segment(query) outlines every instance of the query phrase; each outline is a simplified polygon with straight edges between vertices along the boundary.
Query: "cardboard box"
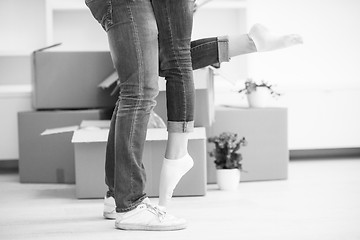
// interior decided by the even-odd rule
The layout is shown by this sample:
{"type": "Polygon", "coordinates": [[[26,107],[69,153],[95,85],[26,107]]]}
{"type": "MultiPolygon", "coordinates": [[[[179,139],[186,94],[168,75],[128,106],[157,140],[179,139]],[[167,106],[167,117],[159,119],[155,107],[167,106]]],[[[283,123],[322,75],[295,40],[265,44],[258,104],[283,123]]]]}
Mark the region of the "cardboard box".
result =
{"type": "MultiPolygon", "coordinates": [[[[31,56],[32,60],[32,85],[33,89],[32,100],[33,109],[80,109],[97,108],[114,107],[119,93],[113,94],[113,87],[118,78],[113,65],[110,52],[106,51],[63,51],[57,46],[35,50],[31,56]]],[[[213,71],[209,68],[205,68],[194,71],[194,77],[196,92],[196,108],[195,122],[196,126],[209,126],[214,118],[214,110],[213,103],[214,99],[213,82],[213,71]]],[[[160,93],[156,100],[158,101],[156,112],[160,112],[160,116],[166,120],[166,111],[165,82],[163,78],[159,78],[159,85],[160,93]]]]}
{"type": "Polygon", "coordinates": [[[78,109],[99,108],[114,107],[118,96],[111,96],[111,89],[103,89],[98,86],[103,80],[113,73],[114,69],[109,51],[95,51],[91,52],[81,51],[64,51],[56,50],[60,47],[51,47],[34,51],[32,55],[32,83],[33,89],[32,104],[35,109],[78,109]]]}
{"type": "Polygon", "coordinates": [[[56,128],[75,125],[79,125],[83,119],[95,120],[102,119],[109,119],[111,114],[112,110],[98,109],[92,110],[53,111],[31,111],[18,113],[19,153],[19,167],[20,181],[23,183],[75,183],[74,147],[71,141],[73,132],[66,132],[62,134],[43,136],[39,136],[46,128],[56,128]]]}
{"type": "MultiPolygon", "coordinates": [[[[214,136],[226,131],[238,133],[240,137],[245,137],[248,142],[248,146],[240,148],[243,158],[243,167],[246,172],[241,172],[241,181],[250,181],[267,180],[286,179],[288,175],[289,152],[288,147],[287,114],[287,108],[245,108],[223,107],[217,107],[215,114],[215,122],[207,131],[208,136],[214,136]]],[[[216,173],[215,164],[212,162],[215,160],[208,155],[207,167],[208,183],[216,183],[216,173]]],[[[214,144],[208,143],[208,151],[214,148],[214,144]]]]}
{"type": "MultiPolygon", "coordinates": [[[[75,131],[72,140],[75,147],[76,191],[77,198],[103,198],[107,190],[104,179],[105,179],[104,167],[105,165],[105,153],[108,130],[103,128],[90,130],[86,127],[75,131]]],[[[174,191],[174,196],[198,196],[206,194],[206,140],[205,128],[196,128],[194,132],[190,134],[189,145],[188,149],[190,155],[194,158],[195,164],[193,168],[184,176],[174,191]]],[[[160,128],[155,129],[148,129],[143,155],[143,161],[147,175],[147,181],[145,191],[148,196],[158,196],[158,189],[161,166],[165,151],[167,137],[167,133],[166,129],[160,128]]],[[[82,126],[89,126],[88,123],[82,126]]]]}

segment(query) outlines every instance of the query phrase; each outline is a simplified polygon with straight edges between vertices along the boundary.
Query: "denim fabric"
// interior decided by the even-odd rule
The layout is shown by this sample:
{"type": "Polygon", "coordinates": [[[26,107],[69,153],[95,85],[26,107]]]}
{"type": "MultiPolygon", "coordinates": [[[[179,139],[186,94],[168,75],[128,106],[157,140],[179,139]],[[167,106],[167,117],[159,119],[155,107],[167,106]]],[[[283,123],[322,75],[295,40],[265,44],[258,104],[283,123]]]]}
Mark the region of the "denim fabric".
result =
{"type": "Polygon", "coordinates": [[[192,66],[194,70],[208,66],[208,65],[219,64],[223,62],[227,62],[231,59],[229,58],[228,45],[228,36],[222,36],[220,37],[215,37],[207,38],[196,40],[191,42],[191,48],[192,66]]]}
{"type": "Polygon", "coordinates": [[[194,118],[195,87],[194,86],[190,47],[193,21],[194,0],[153,0],[152,2],[158,29],[159,35],[159,44],[160,64],[159,75],[166,78],[166,88],[168,131],[173,132],[178,131],[182,132],[184,131],[189,132],[194,129],[190,127],[194,125],[188,122],[193,122],[194,118]]]}
{"type": "MultiPolygon", "coordinates": [[[[191,56],[200,56],[207,51],[211,51],[211,58],[203,57],[197,60],[200,64],[196,67],[204,65],[205,66],[219,61],[218,45],[215,39],[211,39],[211,44],[191,50],[190,42],[191,36],[193,7],[194,1],[188,0],[85,0],[86,4],[95,18],[107,33],[112,59],[120,80],[120,93],[112,116],[106,152],[106,158],[105,169],[106,177],[105,181],[109,188],[107,196],[114,196],[118,212],[125,212],[133,209],[147,196],[144,192],[146,176],[142,160],[143,149],[146,137],[147,125],[150,113],[156,104],[155,98],[158,93],[158,75],[164,76],[167,81],[168,132],[188,132],[193,130],[194,100],[194,89],[191,56]]],[[[205,43],[200,41],[195,47],[205,43]]]]}

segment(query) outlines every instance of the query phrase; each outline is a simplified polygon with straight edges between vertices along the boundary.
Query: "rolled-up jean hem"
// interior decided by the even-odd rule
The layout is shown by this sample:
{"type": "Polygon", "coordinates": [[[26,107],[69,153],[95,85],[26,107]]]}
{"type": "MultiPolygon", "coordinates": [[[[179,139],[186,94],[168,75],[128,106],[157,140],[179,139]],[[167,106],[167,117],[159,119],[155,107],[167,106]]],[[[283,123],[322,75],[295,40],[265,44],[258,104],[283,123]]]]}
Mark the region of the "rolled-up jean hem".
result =
{"type": "Polygon", "coordinates": [[[219,36],[218,38],[217,36],[218,42],[218,59],[219,63],[225,62],[229,62],[230,61],[229,50],[229,40],[228,36],[219,36]]]}
{"type": "Polygon", "coordinates": [[[129,207],[125,208],[116,208],[116,212],[122,213],[127,212],[133,210],[139,205],[140,205],[143,200],[148,196],[144,195],[136,201],[131,203],[130,205],[129,203],[129,207]]]}
{"type": "Polygon", "coordinates": [[[167,126],[167,131],[170,132],[184,133],[189,132],[193,132],[194,130],[194,121],[186,121],[188,122],[180,121],[168,121],[167,126]]]}

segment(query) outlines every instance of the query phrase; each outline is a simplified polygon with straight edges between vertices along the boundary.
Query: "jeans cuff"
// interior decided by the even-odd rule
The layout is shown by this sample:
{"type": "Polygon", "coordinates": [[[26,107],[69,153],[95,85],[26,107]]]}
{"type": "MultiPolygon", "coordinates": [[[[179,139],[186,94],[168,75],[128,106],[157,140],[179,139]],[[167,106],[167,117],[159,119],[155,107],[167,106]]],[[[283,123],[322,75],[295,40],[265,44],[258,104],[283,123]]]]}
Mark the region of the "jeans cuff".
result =
{"type": "Polygon", "coordinates": [[[136,201],[130,204],[129,205],[128,207],[124,208],[122,208],[116,207],[116,212],[126,212],[130,211],[134,209],[139,205],[140,205],[145,198],[146,198],[148,197],[144,194],[143,196],[136,201]]]}
{"type": "Polygon", "coordinates": [[[182,122],[172,121],[168,121],[167,126],[167,131],[170,132],[184,133],[189,132],[193,132],[194,130],[194,121],[182,122]]]}
{"type": "Polygon", "coordinates": [[[218,44],[218,53],[219,63],[225,62],[229,62],[230,61],[229,50],[229,40],[228,36],[219,36],[218,38],[217,36],[218,44]]]}

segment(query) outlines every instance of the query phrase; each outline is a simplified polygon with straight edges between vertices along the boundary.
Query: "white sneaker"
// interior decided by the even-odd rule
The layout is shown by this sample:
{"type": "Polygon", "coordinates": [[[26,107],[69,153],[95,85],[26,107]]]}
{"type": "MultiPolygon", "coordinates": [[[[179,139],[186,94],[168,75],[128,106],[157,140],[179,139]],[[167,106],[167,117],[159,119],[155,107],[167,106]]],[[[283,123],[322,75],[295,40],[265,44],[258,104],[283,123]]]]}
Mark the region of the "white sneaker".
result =
{"type": "Polygon", "coordinates": [[[112,197],[106,197],[105,195],[104,202],[104,207],[103,214],[104,218],[109,219],[116,219],[116,206],[115,199],[112,197]]]}
{"type": "Polygon", "coordinates": [[[180,230],[186,228],[186,220],[172,216],[161,210],[157,207],[152,206],[149,199],[145,198],[140,205],[138,205],[135,209],[128,212],[122,213],[117,213],[116,216],[115,226],[120,229],[127,230],[138,230],[161,231],[180,230]]]}

